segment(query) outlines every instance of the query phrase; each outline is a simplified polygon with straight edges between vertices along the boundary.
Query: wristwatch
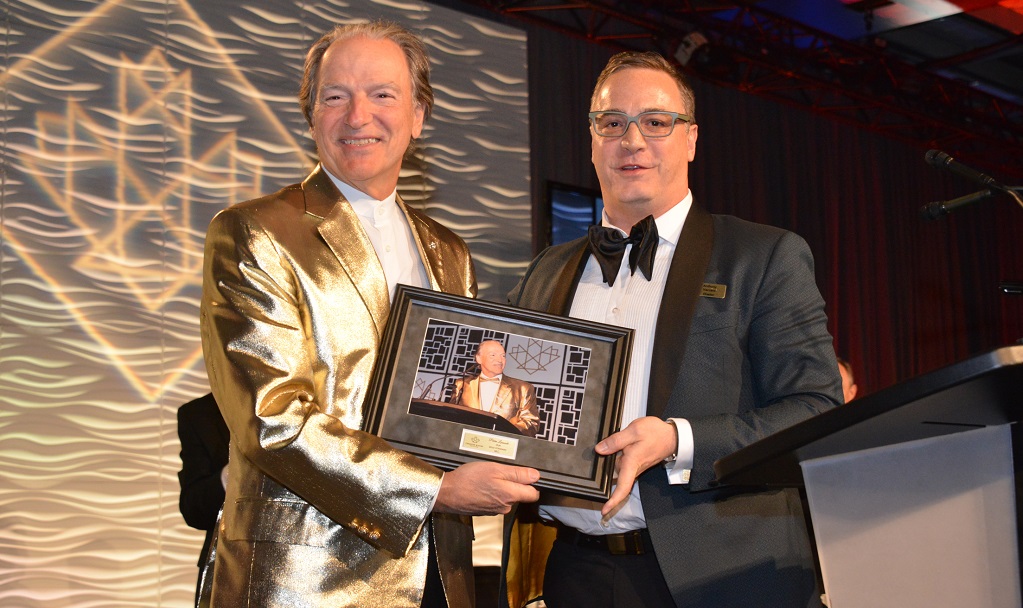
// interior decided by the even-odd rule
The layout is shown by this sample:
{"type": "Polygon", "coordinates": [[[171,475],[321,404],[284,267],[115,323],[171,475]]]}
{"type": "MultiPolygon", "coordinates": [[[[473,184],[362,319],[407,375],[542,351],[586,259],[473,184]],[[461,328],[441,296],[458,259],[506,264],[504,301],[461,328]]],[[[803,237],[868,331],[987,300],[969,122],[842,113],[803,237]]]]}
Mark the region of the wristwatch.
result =
{"type": "Polygon", "coordinates": [[[670,419],[665,420],[666,423],[672,426],[675,432],[675,449],[672,454],[663,461],[665,465],[670,465],[674,463],[677,458],[677,451],[679,439],[679,435],[678,428],[677,424],[674,419],[670,419]]]}

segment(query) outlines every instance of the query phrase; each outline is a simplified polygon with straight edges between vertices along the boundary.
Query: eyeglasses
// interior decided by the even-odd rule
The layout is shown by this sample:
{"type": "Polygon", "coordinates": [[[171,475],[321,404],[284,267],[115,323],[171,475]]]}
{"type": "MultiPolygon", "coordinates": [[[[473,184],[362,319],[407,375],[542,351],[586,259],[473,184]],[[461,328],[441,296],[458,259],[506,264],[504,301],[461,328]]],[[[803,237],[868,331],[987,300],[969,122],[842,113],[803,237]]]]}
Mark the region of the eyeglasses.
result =
{"type": "Polygon", "coordinates": [[[604,112],[591,112],[587,115],[596,134],[603,137],[620,137],[625,135],[631,123],[635,123],[641,134],[645,137],[653,138],[666,137],[672,133],[676,122],[690,123],[691,118],[685,114],[674,112],[650,111],[631,116],[623,112],[611,111],[604,112]]]}

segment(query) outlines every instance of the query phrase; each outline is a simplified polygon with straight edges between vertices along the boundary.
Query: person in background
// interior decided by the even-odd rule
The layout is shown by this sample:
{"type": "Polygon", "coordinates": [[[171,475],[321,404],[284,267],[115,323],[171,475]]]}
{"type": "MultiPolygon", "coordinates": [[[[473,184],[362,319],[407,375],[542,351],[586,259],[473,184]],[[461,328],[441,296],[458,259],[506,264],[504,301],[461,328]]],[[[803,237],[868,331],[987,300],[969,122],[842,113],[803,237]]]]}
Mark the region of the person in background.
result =
{"type": "Polygon", "coordinates": [[[397,283],[472,297],[478,289],[466,244],[445,227],[405,204],[395,191],[403,159],[421,133],[434,104],[425,45],[417,36],[395,23],[378,21],[335,27],[314,43],[306,57],[299,99],[321,162],[301,183],[221,211],[210,224],[206,240],[200,325],[208,377],[231,434],[228,485],[212,576],[211,605],[298,608],[385,606],[391,608],[472,606],[471,516],[506,513],[515,502],[537,500],[537,470],[490,462],[470,462],[446,473],[364,431],[366,394],[397,283]]]}
{"type": "MultiPolygon", "coordinates": [[[[180,445],[180,458],[182,466],[178,473],[180,490],[179,499],[179,510],[188,526],[206,532],[204,542],[199,555],[198,565],[201,569],[209,553],[219,512],[224,503],[227,474],[229,432],[212,393],[208,393],[180,406],[177,412],[177,429],[180,445]]],[[[197,582],[197,600],[202,579],[197,582]]]]}
{"type": "Polygon", "coordinates": [[[856,397],[858,390],[854,377],[851,364],[846,360],[842,358],[837,358],[842,381],[842,387],[844,398],[844,403],[848,403],[856,397]]]}
{"type": "MultiPolygon", "coordinates": [[[[508,300],[523,307],[632,328],[636,331],[626,390],[622,430],[596,444],[598,454],[617,454],[617,483],[607,503],[543,496],[538,514],[556,530],[541,584],[547,608],[573,607],[805,608],[820,603],[812,551],[797,490],[719,487],[712,466],[717,459],[841,403],[840,377],[807,242],[790,232],[704,211],[689,188],[688,165],[695,157],[698,131],[693,92],[678,69],[658,54],[626,52],[612,57],[597,81],[590,103],[591,154],[605,206],[601,226],[592,226],[587,237],[546,249],[534,260],[508,300]]],[[[531,584],[539,578],[524,571],[544,566],[535,544],[549,539],[521,521],[509,550],[509,584],[531,584]]],[[[530,589],[512,591],[511,597],[528,599],[530,589]]]]}

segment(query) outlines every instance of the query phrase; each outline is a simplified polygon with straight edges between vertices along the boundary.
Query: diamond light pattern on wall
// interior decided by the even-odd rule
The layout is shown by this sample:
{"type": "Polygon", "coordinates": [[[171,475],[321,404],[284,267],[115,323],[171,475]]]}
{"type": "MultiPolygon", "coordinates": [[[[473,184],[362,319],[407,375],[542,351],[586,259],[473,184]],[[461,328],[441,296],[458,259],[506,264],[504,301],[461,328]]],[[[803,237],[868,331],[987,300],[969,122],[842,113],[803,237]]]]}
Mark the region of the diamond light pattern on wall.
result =
{"type": "Polygon", "coordinates": [[[4,32],[0,102],[2,169],[0,184],[0,469],[0,606],[187,606],[192,598],[201,533],[185,526],[178,512],[176,408],[208,389],[197,330],[203,243],[207,223],[220,209],[302,179],[316,160],[295,97],[306,47],[333,23],[381,16],[399,20],[425,35],[433,58],[439,103],[416,158],[401,174],[400,194],[458,231],[493,264],[481,264],[481,283],[498,299],[529,258],[528,137],[524,33],[419,2],[402,4],[263,0],[256,6],[230,0],[215,3],[54,0],[26,3],[5,0],[0,25],[4,32]]]}

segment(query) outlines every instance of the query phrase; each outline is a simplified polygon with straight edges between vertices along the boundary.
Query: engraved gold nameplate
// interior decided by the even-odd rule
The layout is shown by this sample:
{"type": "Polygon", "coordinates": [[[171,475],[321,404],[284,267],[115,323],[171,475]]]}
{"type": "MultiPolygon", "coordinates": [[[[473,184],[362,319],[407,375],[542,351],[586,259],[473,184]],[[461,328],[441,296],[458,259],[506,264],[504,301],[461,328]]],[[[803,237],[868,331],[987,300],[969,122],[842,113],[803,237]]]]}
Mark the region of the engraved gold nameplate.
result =
{"type": "Polygon", "coordinates": [[[726,296],[727,286],[721,284],[703,283],[700,295],[702,297],[707,297],[719,299],[723,299],[726,296]]]}
{"type": "Polygon", "coordinates": [[[503,436],[490,434],[474,430],[463,428],[459,448],[464,451],[499,457],[514,460],[516,457],[519,440],[503,436]]]}

